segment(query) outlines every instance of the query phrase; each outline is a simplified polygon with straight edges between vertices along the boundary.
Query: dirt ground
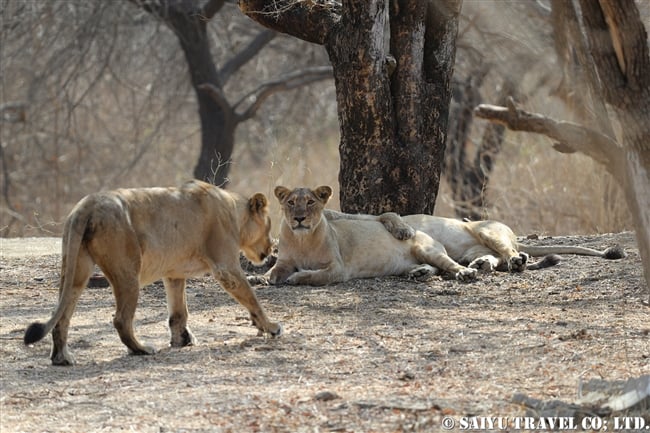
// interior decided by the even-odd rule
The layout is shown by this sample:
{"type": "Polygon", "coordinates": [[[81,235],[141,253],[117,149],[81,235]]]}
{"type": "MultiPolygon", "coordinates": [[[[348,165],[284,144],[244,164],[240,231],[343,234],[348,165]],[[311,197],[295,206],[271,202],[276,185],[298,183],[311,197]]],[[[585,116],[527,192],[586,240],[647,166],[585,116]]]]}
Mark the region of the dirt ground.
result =
{"type": "Polygon", "coordinates": [[[190,280],[187,291],[191,326],[200,344],[182,349],[168,349],[165,296],[161,283],[142,289],[135,333],[161,351],[150,357],[129,356],[112,326],[113,298],[109,288],[89,288],[84,292],[72,321],[70,343],[78,364],[72,367],[53,367],[49,361],[50,338],[26,348],[21,341],[28,323],[47,320],[57,300],[60,257],[57,239],[0,240],[0,368],[2,383],[0,406],[2,432],[357,432],[439,431],[446,415],[457,422],[468,416],[514,417],[526,414],[528,409],[512,399],[516,393],[542,400],[577,401],[583,385],[593,379],[617,381],[650,373],[650,311],[637,248],[632,233],[607,235],[539,239],[536,243],[569,243],[602,248],[618,243],[625,248],[628,258],[610,261],[591,257],[566,256],[557,267],[518,274],[482,274],[477,282],[466,284],[434,277],[422,283],[397,277],[361,280],[324,287],[277,287],[258,289],[258,294],[271,319],[283,322],[285,333],[279,340],[257,337],[244,309],[237,304],[209,277],[190,280]]]}

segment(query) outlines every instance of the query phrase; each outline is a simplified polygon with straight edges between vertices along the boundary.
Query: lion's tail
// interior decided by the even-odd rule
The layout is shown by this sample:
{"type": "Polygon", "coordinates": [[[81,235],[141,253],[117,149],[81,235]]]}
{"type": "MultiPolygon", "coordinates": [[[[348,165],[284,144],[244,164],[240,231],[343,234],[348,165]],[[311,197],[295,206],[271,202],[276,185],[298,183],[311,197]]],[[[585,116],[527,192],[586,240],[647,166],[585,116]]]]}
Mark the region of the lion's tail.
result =
{"type": "Polygon", "coordinates": [[[83,238],[90,216],[89,212],[80,213],[73,211],[67,221],[64,229],[62,251],[62,273],[60,282],[59,299],[57,307],[49,321],[44,324],[39,322],[35,322],[28,326],[24,335],[24,344],[27,345],[37,342],[44,338],[54,327],[62,317],[68,304],[72,293],[77,261],[83,238]]]}
{"type": "Polygon", "coordinates": [[[554,266],[558,264],[561,260],[561,256],[554,254],[550,254],[545,256],[544,256],[542,260],[536,262],[528,265],[525,269],[532,270],[538,270],[554,266]]]}
{"type": "Polygon", "coordinates": [[[573,254],[580,255],[595,256],[607,259],[617,259],[624,258],[626,255],[623,249],[617,245],[606,249],[602,251],[590,248],[577,246],[534,246],[518,244],[518,249],[532,256],[542,256],[552,254],[573,254]]]}

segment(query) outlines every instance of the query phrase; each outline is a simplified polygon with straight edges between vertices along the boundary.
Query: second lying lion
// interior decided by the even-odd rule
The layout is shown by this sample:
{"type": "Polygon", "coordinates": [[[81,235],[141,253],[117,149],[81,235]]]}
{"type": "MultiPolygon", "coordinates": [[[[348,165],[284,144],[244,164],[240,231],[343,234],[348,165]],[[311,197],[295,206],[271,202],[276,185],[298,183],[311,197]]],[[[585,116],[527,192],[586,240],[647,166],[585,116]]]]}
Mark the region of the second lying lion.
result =
{"type": "MultiPolygon", "coordinates": [[[[404,239],[404,226],[424,232],[441,244],[446,254],[459,264],[484,271],[503,271],[520,272],[526,269],[536,270],[555,265],[560,261],[558,254],[571,254],[593,256],[609,259],[619,259],[627,256],[621,247],[613,246],[601,251],[595,249],[573,245],[552,245],[536,246],[519,243],[512,229],[503,223],[491,220],[471,221],[462,221],[457,219],[420,214],[392,218],[388,220],[378,219],[384,223],[385,228],[397,238],[404,239]],[[529,256],[541,256],[545,255],[544,259],[533,264],[529,264],[529,256]]],[[[376,216],[361,214],[348,214],[327,210],[326,217],[330,220],[346,219],[351,220],[378,220],[376,216]]]]}
{"type": "Polygon", "coordinates": [[[457,280],[466,281],[476,279],[477,270],[462,266],[453,260],[446,254],[443,246],[424,232],[416,231],[410,238],[403,240],[395,239],[409,237],[411,233],[392,235],[381,223],[400,229],[405,228],[397,214],[384,214],[375,220],[342,218],[330,221],[324,216],[324,207],[333,192],[329,186],[322,186],[313,190],[306,188],[289,189],[278,185],[274,192],[281,204],[283,212],[277,262],[265,276],[271,284],[297,284],[320,285],[346,281],[350,279],[404,274],[419,275],[440,270],[454,275],[457,280]]]}

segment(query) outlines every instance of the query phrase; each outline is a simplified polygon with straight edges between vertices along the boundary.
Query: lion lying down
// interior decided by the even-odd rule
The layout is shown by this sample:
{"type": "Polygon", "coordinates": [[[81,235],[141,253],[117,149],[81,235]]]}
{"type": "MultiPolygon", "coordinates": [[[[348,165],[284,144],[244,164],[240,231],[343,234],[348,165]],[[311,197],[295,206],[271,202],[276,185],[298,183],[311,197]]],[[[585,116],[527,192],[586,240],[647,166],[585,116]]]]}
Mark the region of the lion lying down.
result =
{"type": "Polygon", "coordinates": [[[381,216],[351,219],[341,218],[330,221],[324,216],[324,207],[333,192],[329,186],[322,186],[314,190],[306,188],[297,188],[292,190],[279,186],[274,191],[282,206],[283,218],[281,223],[277,262],[264,277],[272,284],[298,284],[323,285],[358,278],[408,274],[416,276],[440,270],[454,275],[457,280],[466,281],[475,279],[477,271],[458,264],[446,254],[442,245],[423,232],[415,231],[404,225],[396,214],[385,214],[381,216]],[[395,238],[382,224],[389,226],[395,238]],[[401,241],[395,237],[409,238],[401,241]]]}
{"type": "Polygon", "coordinates": [[[153,348],[142,345],[134,335],[133,322],[140,287],[162,278],[166,291],[172,347],[195,344],[195,339],[187,325],[188,313],[185,294],[185,278],[211,272],[227,292],[249,311],[254,325],[262,332],[277,336],[283,331],[280,324],[270,322],[241,270],[239,259],[240,250],[254,263],[261,263],[271,251],[270,223],[267,198],[261,193],[247,199],[200,181],[191,181],[179,188],[155,188],[123,189],[89,195],[80,201],[70,213],[64,226],[59,303],[50,320],[45,324],[33,323],[26,330],[23,342],[28,345],[39,341],[51,331],[53,341],[51,360],[54,365],[70,365],[75,362],[67,347],[68,327],[77,302],[93,271],[94,264],[98,265],[112,286],[116,301],[116,310],[113,322],[122,341],[133,355],[154,354],[153,348]]]}
{"type": "MultiPolygon", "coordinates": [[[[487,220],[481,221],[462,221],[456,219],[420,214],[402,216],[402,221],[415,229],[426,233],[442,244],[447,254],[454,260],[469,267],[487,271],[498,270],[520,272],[526,269],[539,269],[557,264],[561,260],[556,254],[572,254],[594,256],[609,259],[617,259],[625,257],[624,251],[618,246],[611,247],[601,251],[585,247],[565,245],[532,246],[519,243],[513,231],[506,225],[500,222],[487,220]],[[545,259],[532,265],[528,265],[529,256],[545,256],[545,259]]],[[[366,217],[347,214],[339,214],[346,218],[366,217]]],[[[393,231],[394,224],[385,225],[388,230],[393,231]]]]}
{"type": "Polygon", "coordinates": [[[321,285],[358,278],[406,274],[416,275],[440,271],[453,274],[460,281],[474,280],[477,271],[507,270],[517,272],[526,269],[540,269],[557,264],[560,260],[557,254],[575,254],[597,256],[609,259],[623,258],[626,254],[617,246],[602,251],[576,246],[530,246],[519,243],[511,229],[504,224],[494,221],[469,222],[427,215],[412,215],[401,217],[393,213],[379,215],[349,214],[323,209],[332,193],[331,187],[322,186],[314,190],[299,188],[292,190],[279,186],[274,191],[283,209],[277,263],[260,279],[253,279],[256,283],[321,285]],[[535,256],[548,255],[542,260],[529,266],[529,255],[535,256]]]}

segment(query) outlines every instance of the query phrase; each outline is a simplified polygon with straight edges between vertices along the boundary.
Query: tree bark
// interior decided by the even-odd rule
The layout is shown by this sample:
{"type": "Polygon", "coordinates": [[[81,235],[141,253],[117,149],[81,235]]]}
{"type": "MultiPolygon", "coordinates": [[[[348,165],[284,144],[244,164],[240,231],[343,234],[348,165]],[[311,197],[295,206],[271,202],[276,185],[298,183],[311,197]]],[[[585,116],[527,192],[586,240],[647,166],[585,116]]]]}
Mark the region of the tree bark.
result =
{"type": "Polygon", "coordinates": [[[343,1],[341,5],[327,0],[303,2],[268,0],[239,0],[240,9],[251,18],[268,27],[325,46],[331,61],[335,80],[341,136],[340,147],[341,166],[339,176],[341,209],[346,212],[378,213],[392,211],[404,214],[433,212],[439,186],[441,166],[444,155],[450,95],[450,85],[454,62],[460,0],[370,0],[365,2],[343,1]],[[386,46],[386,29],[390,29],[390,45],[386,46]]]}
{"type": "MultiPolygon", "coordinates": [[[[650,293],[650,128],[648,120],[650,116],[650,59],[647,33],[634,0],[602,0],[598,2],[580,0],[587,41],[598,77],[601,83],[605,102],[614,108],[621,127],[620,147],[618,151],[622,156],[623,163],[614,176],[624,189],[627,203],[633,218],[638,245],[643,263],[647,288],[650,293]]],[[[598,85],[592,82],[593,87],[598,85]]]]}
{"type": "Polygon", "coordinates": [[[350,2],[344,10],[337,29],[326,46],[334,72],[341,137],[339,147],[341,162],[339,176],[341,209],[346,212],[358,212],[379,213],[389,209],[391,197],[382,188],[402,176],[401,167],[395,164],[396,172],[390,174],[390,158],[400,158],[393,145],[395,138],[395,122],[389,77],[385,63],[389,49],[384,44],[384,30],[387,25],[388,14],[383,0],[373,0],[366,3],[350,2]],[[363,200],[375,202],[373,206],[364,205],[363,200]]]}

